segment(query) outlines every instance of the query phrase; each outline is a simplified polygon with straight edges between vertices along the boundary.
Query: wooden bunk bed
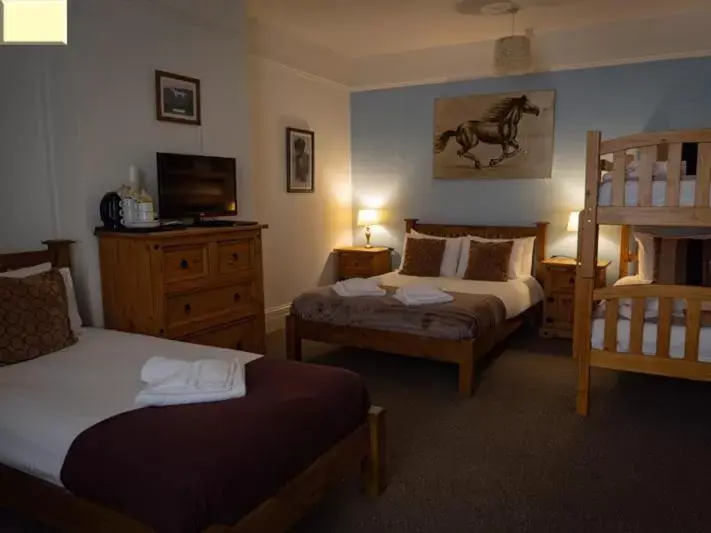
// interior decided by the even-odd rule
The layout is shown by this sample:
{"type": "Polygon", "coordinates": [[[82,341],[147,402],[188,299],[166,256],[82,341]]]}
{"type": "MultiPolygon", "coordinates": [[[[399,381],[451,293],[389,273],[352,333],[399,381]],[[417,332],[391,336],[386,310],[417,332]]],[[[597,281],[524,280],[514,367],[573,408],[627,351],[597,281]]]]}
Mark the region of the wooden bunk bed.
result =
{"type": "Polygon", "coordinates": [[[580,215],[573,351],[579,365],[577,404],[578,414],[588,415],[590,403],[590,368],[594,367],[698,380],[711,381],[711,363],[699,361],[702,322],[702,303],[711,299],[711,288],[699,286],[651,284],[594,288],[599,225],[622,225],[620,261],[620,276],[628,275],[630,264],[638,259],[630,246],[630,226],[708,227],[711,234],[711,129],[702,129],[639,134],[603,141],[600,132],[592,131],[587,134],[585,205],[580,215]],[[675,319],[672,313],[674,300],[685,301],[684,344],[683,357],[670,355],[670,336],[675,319]],[[645,328],[645,307],[647,298],[659,299],[654,352],[643,348],[645,328]],[[631,315],[629,319],[629,350],[618,351],[619,300],[624,298],[631,302],[631,315]],[[685,195],[681,194],[684,177],[682,153],[688,145],[696,146],[694,188],[684,187],[685,195]],[[600,349],[593,349],[591,339],[594,315],[600,301],[604,301],[604,340],[600,349]],[[635,182],[635,198],[625,198],[631,190],[628,186],[628,167],[632,150],[638,153],[635,182]],[[661,183],[654,176],[657,161],[666,161],[666,179],[661,183]],[[612,170],[605,184],[607,196],[604,202],[600,201],[603,170],[612,170]],[[657,192],[663,193],[663,201],[658,200],[657,192]]]}

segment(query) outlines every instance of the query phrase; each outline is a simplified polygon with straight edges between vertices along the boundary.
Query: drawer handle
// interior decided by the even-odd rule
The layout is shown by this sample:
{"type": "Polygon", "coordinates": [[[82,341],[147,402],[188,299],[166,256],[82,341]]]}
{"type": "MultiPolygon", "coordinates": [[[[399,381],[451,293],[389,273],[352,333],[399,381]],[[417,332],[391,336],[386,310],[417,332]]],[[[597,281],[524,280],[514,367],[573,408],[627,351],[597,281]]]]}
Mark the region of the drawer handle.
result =
{"type": "Polygon", "coordinates": [[[240,340],[236,343],[235,349],[240,350],[244,349],[243,348],[243,342],[244,341],[240,340]]]}
{"type": "Polygon", "coordinates": [[[547,300],[548,303],[553,303],[555,300],[555,298],[553,297],[548,297],[547,300]]]}
{"type": "Polygon", "coordinates": [[[233,296],[233,299],[235,303],[238,303],[241,299],[241,295],[239,293],[235,293],[233,296]]]}
{"type": "Polygon", "coordinates": [[[185,314],[189,315],[191,313],[192,309],[191,310],[191,306],[189,303],[184,305],[184,310],[185,314]]]}
{"type": "Polygon", "coordinates": [[[571,277],[569,280],[570,285],[571,284],[575,284],[576,280],[576,278],[575,277],[571,277]]]}
{"type": "Polygon", "coordinates": [[[555,320],[551,317],[547,317],[546,320],[547,323],[551,323],[555,320]]]}
{"type": "Polygon", "coordinates": [[[358,261],[354,261],[353,264],[353,266],[357,268],[358,266],[359,268],[359,263],[358,261]]]}
{"type": "Polygon", "coordinates": [[[181,269],[188,269],[189,267],[189,263],[186,259],[182,259],[184,260],[181,260],[180,265],[181,269]]]}
{"type": "Polygon", "coordinates": [[[238,261],[239,257],[239,256],[237,253],[233,253],[232,256],[232,258],[234,261],[238,261]]]}

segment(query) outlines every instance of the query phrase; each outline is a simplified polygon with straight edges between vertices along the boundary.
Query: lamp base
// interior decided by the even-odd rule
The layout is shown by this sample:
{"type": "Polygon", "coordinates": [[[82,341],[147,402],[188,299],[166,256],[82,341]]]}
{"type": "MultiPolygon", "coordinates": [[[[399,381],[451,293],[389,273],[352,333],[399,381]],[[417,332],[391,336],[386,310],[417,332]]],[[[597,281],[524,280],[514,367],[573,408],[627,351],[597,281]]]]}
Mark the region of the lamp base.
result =
{"type": "Polygon", "coordinates": [[[370,243],[371,233],[370,228],[368,225],[365,229],[365,233],[366,241],[365,248],[372,248],[372,246],[370,243]]]}

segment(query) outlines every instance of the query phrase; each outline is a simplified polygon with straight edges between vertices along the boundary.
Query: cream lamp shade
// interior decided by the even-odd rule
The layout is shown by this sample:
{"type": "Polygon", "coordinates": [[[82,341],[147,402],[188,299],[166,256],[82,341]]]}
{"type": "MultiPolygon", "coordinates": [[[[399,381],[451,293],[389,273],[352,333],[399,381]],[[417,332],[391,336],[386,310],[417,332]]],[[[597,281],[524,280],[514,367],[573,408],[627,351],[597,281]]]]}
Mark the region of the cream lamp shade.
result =
{"type": "Polygon", "coordinates": [[[578,232],[579,226],[579,219],[580,211],[572,211],[570,214],[567,226],[567,231],[572,232],[578,232]]]}
{"type": "Polygon", "coordinates": [[[378,210],[372,209],[359,209],[357,216],[357,226],[361,227],[365,227],[378,224],[380,221],[380,215],[378,210]]]}

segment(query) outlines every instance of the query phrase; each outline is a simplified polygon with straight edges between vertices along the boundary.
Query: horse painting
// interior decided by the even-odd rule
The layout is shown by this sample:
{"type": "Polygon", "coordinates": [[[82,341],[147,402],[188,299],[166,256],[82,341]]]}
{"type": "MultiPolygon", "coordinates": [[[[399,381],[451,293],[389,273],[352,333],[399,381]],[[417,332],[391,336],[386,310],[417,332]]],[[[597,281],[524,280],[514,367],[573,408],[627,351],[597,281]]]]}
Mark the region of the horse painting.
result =
{"type": "Polygon", "coordinates": [[[434,150],[436,154],[443,152],[451,138],[455,138],[460,147],[457,151],[457,157],[472,160],[475,169],[495,167],[505,160],[514,157],[522,150],[518,140],[519,124],[524,114],[532,115],[537,117],[541,111],[527,96],[521,96],[504,98],[493,104],[487,111],[481,120],[470,120],[462,123],[455,129],[448,129],[435,138],[434,150]],[[483,166],[481,162],[472,151],[480,143],[499,145],[501,149],[501,155],[490,159],[487,166],[483,166]]]}

